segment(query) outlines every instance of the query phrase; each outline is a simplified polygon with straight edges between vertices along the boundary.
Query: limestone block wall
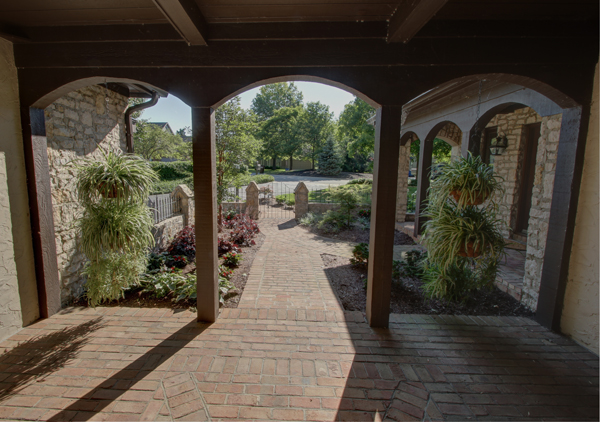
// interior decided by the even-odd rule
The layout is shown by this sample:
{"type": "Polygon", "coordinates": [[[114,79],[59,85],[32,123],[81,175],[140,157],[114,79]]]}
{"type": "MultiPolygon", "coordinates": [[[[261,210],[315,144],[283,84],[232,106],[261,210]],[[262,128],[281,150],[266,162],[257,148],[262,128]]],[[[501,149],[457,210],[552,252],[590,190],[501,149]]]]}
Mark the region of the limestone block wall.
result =
{"type": "Polygon", "coordinates": [[[597,66],[594,84],[594,91],[586,146],[582,180],[576,219],[574,236],[570,260],[568,279],[561,322],[561,330],[581,344],[598,354],[599,350],[599,225],[600,218],[599,211],[599,108],[599,75],[597,66]]]}
{"type": "Polygon", "coordinates": [[[17,270],[14,255],[14,248],[12,232],[12,225],[10,209],[10,204],[7,180],[6,161],[4,152],[0,152],[0,341],[15,333],[23,326],[21,308],[19,294],[19,284],[17,276],[17,270]]]}
{"type": "Polygon", "coordinates": [[[0,152],[5,154],[6,182],[9,188],[7,194],[10,199],[11,236],[14,242],[12,254],[6,255],[5,262],[14,258],[18,279],[18,296],[16,300],[20,303],[21,315],[21,326],[26,326],[39,318],[39,310],[30,218],[22,134],[21,129],[18,79],[14,59],[12,43],[0,38],[0,152]]]}
{"type": "Polygon", "coordinates": [[[525,130],[524,125],[541,122],[540,138],[538,144],[532,202],[529,219],[525,271],[522,299],[522,303],[534,310],[537,308],[537,303],[548,229],[548,223],[553,190],[554,178],[562,114],[554,115],[541,118],[532,108],[523,108],[512,113],[497,115],[489,122],[488,127],[498,126],[498,133],[507,135],[509,146],[503,155],[494,157],[494,172],[504,179],[504,193],[499,200],[501,207],[501,219],[507,224],[504,233],[507,238],[510,234],[510,229],[515,223],[520,190],[520,176],[523,164],[525,141],[525,130]]]}
{"type": "Polygon", "coordinates": [[[76,172],[73,165],[76,160],[91,157],[101,158],[104,150],[126,151],[124,113],[127,107],[127,98],[100,86],[89,86],[63,96],[45,109],[49,166],[51,182],[59,276],[61,287],[61,300],[63,305],[81,295],[84,281],[80,273],[86,258],[80,249],[78,235],[74,223],[81,209],[77,202],[75,188],[76,182],[75,178],[76,172]]]}
{"type": "Polygon", "coordinates": [[[178,232],[182,230],[185,226],[185,217],[183,214],[179,214],[155,224],[152,231],[154,237],[155,243],[153,250],[157,251],[161,249],[165,249],[178,232]]]}
{"type": "Polygon", "coordinates": [[[397,186],[396,209],[396,222],[404,222],[406,218],[407,208],[408,175],[410,164],[410,147],[411,143],[409,140],[404,146],[400,146],[399,150],[399,162],[397,186]]]}

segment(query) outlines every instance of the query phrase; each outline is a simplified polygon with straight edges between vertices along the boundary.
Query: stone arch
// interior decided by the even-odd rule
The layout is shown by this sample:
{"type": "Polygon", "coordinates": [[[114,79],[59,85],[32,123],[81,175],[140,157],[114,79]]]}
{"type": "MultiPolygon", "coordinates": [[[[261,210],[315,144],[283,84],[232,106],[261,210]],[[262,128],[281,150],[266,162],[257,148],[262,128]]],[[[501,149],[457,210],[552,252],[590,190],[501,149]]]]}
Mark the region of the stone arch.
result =
{"type": "Polygon", "coordinates": [[[376,109],[381,105],[360,91],[354,88],[334,80],[322,77],[309,75],[286,75],[259,80],[248,85],[229,94],[216,103],[213,107],[216,108],[220,106],[232,98],[254,88],[260,87],[266,85],[283,82],[312,82],[319,83],[343,90],[352,94],[361,99],[376,109]]]}

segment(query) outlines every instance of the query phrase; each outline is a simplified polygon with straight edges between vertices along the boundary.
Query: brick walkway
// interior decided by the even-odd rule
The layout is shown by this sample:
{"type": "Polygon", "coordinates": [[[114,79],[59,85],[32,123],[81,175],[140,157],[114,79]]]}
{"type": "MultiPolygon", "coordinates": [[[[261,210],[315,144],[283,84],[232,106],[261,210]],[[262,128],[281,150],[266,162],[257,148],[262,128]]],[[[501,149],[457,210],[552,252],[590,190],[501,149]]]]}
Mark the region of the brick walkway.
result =
{"type": "Polygon", "coordinates": [[[391,315],[390,329],[371,329],[360,312],[342,312],[320,269],[319,240],[303,237],[298,229],[273,226],[263,228],[268,237],[252,269],[248,286],[239,309],[224,309],[216,324],[198,324],[192,311],[125,308],[67,309],[49,319],[37,322],[0,344],[0,418],[37,420],[218,420],[223,419],[302,420],[598,420],[598,356],[524,318],[391,315]],[[309,259],[311,265],[303,270],[303,279],[288,271],[309,259]],[[293,239],[315,248],[306,252],[294,246],[293,239]],[[283,231],[293,238],[286,243],[283,231]]]}

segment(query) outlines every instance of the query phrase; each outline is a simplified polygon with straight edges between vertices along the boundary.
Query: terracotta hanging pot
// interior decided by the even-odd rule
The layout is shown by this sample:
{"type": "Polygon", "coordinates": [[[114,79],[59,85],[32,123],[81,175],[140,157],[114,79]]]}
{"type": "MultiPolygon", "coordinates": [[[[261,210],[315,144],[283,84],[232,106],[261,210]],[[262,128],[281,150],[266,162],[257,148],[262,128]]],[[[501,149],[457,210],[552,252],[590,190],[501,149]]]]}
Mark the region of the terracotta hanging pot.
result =
{"type": "MultiPolygon", "coordinates": [[[[479,205],[483,203],[488,199],[489,195],[480,194],[476,196],[474,201],[466,200],[465,203],[467,205],[479,205]]],[[[459,202],[461,195],[461,191],[457,190],[452,190],[451,194],[457,202],[459,202]]]]}
{"type": "Polygon", "coordinates": [[[481,254],[481,247],[480,243],[475,249],[474,244],[474,242],[468,242],[465,248],[465,243],[461,244],[458,254],[463,257],[476,258],[480,256],[481,254]]]}

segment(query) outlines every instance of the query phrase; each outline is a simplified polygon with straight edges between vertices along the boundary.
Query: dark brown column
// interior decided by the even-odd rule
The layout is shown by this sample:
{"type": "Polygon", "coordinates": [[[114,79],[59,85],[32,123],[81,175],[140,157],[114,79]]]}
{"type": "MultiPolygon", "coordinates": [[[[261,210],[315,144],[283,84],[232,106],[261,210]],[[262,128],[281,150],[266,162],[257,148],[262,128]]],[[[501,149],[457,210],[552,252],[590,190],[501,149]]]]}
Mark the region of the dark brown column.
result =
{"type": "Polygon", "coordinates": [[[45,118],[43,109],[29,108],[22,108],[21,113],[26,167],[31,220],[40,316],[46,319],[61,310],[60,288],[58,272],[50,181],[47,151],[47,141],[45,129],[45,118]]]}
{"type": "Polygon", "coordinates": [[[574,108],[563,110],[556,167],[547,238],[542,271],[536,318],[538,322],[548,328],[559,331],[568,274],[581,179],[583,168],[584,155],[590,109],[586,107],[583,112],[581,108],[574,108]]]}
{"type": "Polygon", "coordinates": [[[430,183],[430,177],[433,149],[433,137],[431,140],[429,136],[420,142],[420,148],[418,169],[417,182],[417,192],[415,212],[414,237],[420,235],[425,221],[425,217],[421,215],[426,207],[427,193],[430,183]]]}
{"type": "Polygon", "coordinates": [[[373,327],[387,327],[389,322],[393,252],[393,246],[395,227],[396,202],[401,122],[401,106],[383,106],[377,110],[375,137],[374,170],[369,258],[366,313],[369,324],[373,327]]]}
{"type": "Polygon", "coordinates": [[[218,283],[217,221],[215,142],[215,119],[214,110],[210,108],[192,108],[193,165],[194,173],[195,221],[196,254],[197,302],[198,321],[213,322],[219,317],[218,283]]]}

